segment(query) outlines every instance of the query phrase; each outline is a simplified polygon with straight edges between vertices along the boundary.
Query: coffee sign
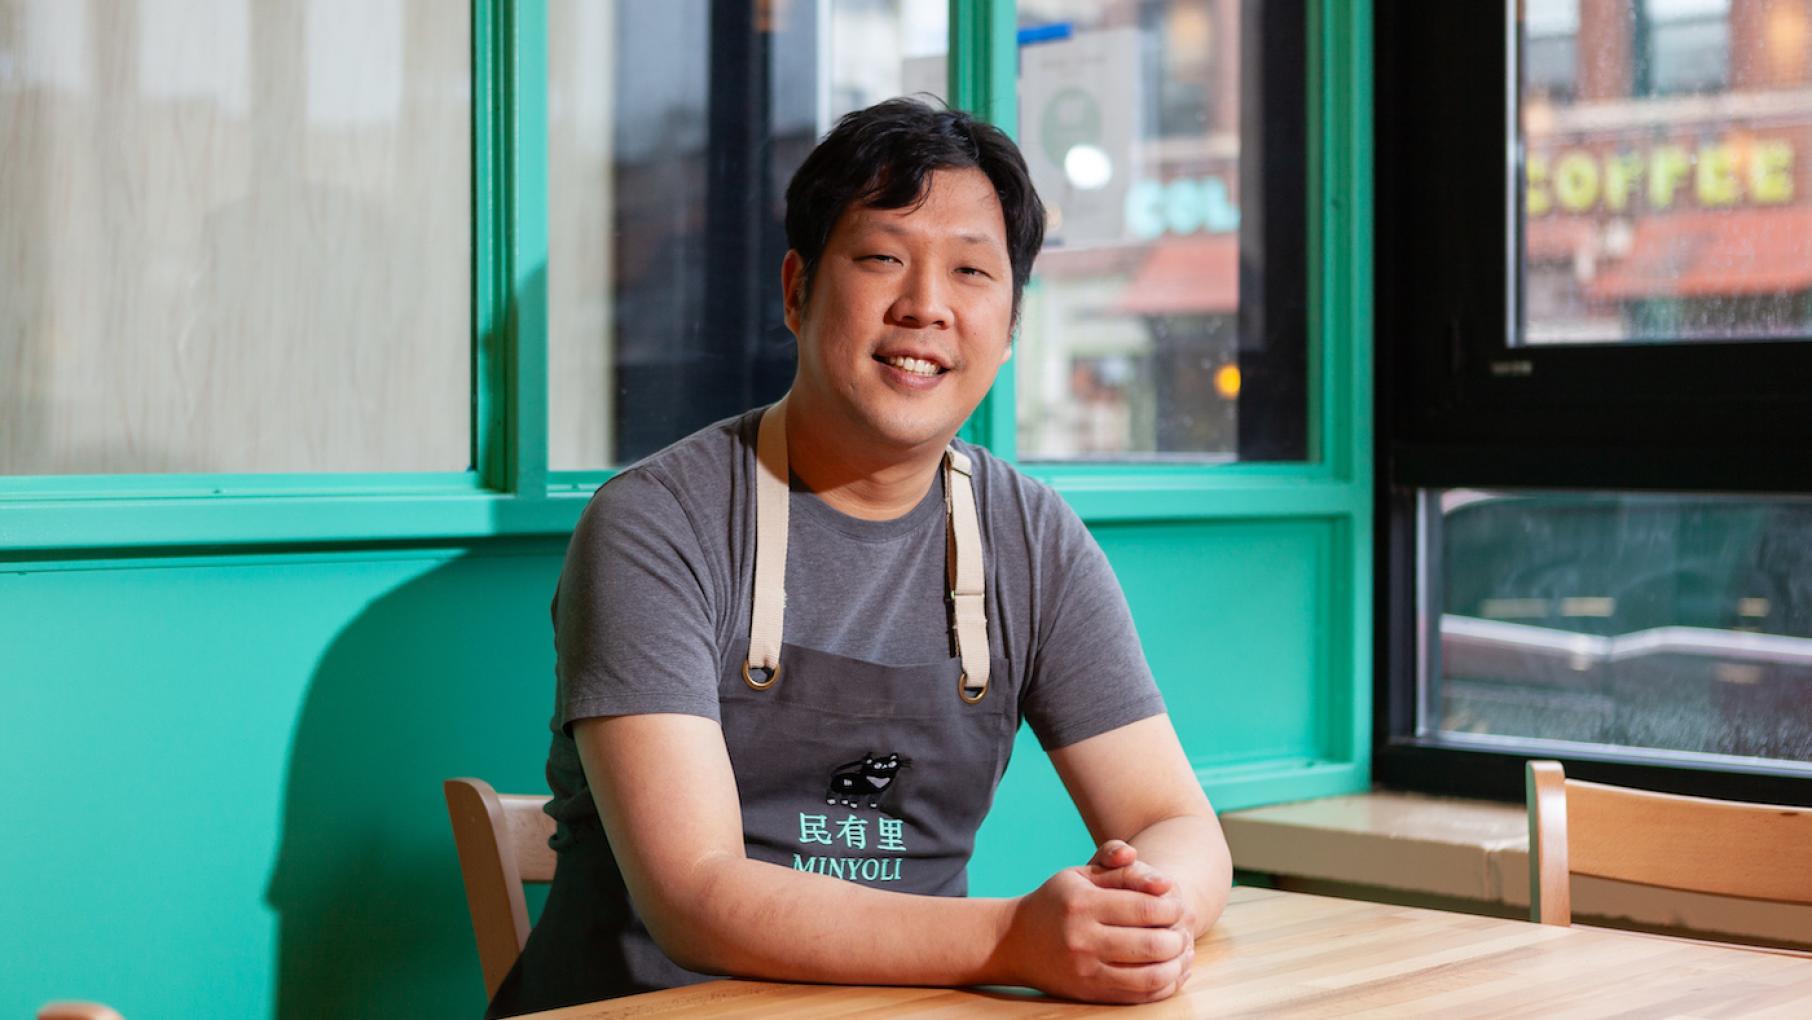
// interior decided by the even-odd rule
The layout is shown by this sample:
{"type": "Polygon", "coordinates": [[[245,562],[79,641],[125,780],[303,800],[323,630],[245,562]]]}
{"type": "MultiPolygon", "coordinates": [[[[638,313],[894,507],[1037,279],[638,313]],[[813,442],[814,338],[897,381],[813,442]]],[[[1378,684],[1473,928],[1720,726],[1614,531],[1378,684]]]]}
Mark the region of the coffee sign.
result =
{"type": "Polygon", "coordinates": [[[1528,155],[1525,167],[1527,216],[1536,217],[1555,212],[1577,214],[1594,212],[1625,213],[1641,202],[1651,211],[1669,210],[1690,201],[1703,208],[1726,208],[1741,204],[1776,205],[1790,202],[1794,198],[1793,147],[1785,140],[1746,140],[1701,145],[1695,150],[1670,143],[1644,150],[1596,151],[1583,148],[1528,155]]]}

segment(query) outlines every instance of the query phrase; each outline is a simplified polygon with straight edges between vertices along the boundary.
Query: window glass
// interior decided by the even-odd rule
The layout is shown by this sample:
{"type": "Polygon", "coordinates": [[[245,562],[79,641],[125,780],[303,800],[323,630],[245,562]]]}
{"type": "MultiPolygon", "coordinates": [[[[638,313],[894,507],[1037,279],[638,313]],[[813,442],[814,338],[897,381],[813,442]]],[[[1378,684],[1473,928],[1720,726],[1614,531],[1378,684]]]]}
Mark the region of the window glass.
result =
{"type": "Polygon", "coordinates": [[[470,466],[471,21],[427,0],[0,0],[0,325],[0,474],[462,470],[470,466]]]}
{"type": "Polygon", "coordinates": [[[1424,505],[1428,608],[1424,632],[1438,636],[1424,650],[1423,731],[1446,739],[1487,743],[1539,739],[1634,749],[1812,762],[1812,567],[1812,499],[1679,494],[1495,492],[1456,489],[1428,493],[1424,505]]]}
{"type": "Polygon", "coordinates": [[[1635,48],[1636,63],[1634,89],[1639,94],[1662,95],[1695,92],[1716,92],[1728,89],[1730,64],[1730,0],[1643,0],[1636,11],[1640,45],[1635,48]]]}
{"type": "Polygon", "coordinates": [[[1799,339],[1812,335],[1812,121],[1812,4],[1802,0],[1528,0],[1520,28],[1520,204],[1521,323],[1513,344],[1799,339]]]}
{"type": "MultiPolygon", "coordinates": [[[[1141,459],[1232,460],[1255,452],[1252,434],[1274,430],[1253,395],[1265,389],[1273,369],[1253,370],[1266,345],[1254,314],[1242,317],[1240,305],[1263,297],[1263,248],[1242,250],[1242,216],[1255,216],[1261,199],[1241,177],[1242,81],[1253,82],[1254,63],[1242,79],[1242,12],[1255,9],[1236,0],[1185,0],[1109,5],[1069,0],[1021,0],[1019,139],[1048,212],[1046,244],[1025,299],[1016,355],[1018,451],[1026,459],[1141,459]]],[[[1301,443],[1287,443],[1279,458],[1302,457],[1301,443]]],[[[1281,416],[1301,416],[1302,404],[1283,401],[1281,416]]],[[[1273,159],[1301,159],[1301,152],[1279,151],[1273,159]]],[[[1300,387],[1301,368],[1286,373],[1300,387]]]]}
{"type": "Polygon", "coordinates": [[[769,3],[597,3],[590,0],[553,0],[549,5],[549,194],[550,466],[555,469],[597,469],[634,460],[710,423],[778,397],[791,382],[796,353],[784,324],[778,280],[786,245],[783,227],[785,186],[808,151],[840,115],[898,94],[944,94],[948,4],[940,0],[775,0],[769,3]]]}
{"type": "Polygon", "coordinates": [[[1550,99],[1571,100],[1577,84],[1578,0],[1526,0],[1522,58],[1524,96],[1530,98],[1538,96],[1550,99]]]}

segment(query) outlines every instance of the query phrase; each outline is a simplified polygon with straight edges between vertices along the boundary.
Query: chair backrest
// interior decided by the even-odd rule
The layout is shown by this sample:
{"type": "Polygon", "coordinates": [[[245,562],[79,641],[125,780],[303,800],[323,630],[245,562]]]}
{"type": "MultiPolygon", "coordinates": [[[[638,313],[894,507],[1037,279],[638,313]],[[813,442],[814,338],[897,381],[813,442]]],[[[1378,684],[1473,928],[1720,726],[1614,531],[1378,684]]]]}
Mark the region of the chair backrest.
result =
{"type": "Polygon", "coordinates": [[[1558,761],[1528,761],[1526,769],[1530,859],[1531,920],[1564,926],[1571,924],[1570,874],[1581,874],[1665,888],[1790,903],[1812,904],[1812,809],[1707,799],[1651,792],[1567,779],[1558,761]]]}
{"type": "Polygon", "coordinates": [[[49,1003],[41,1007],[37,1014],[37,1020],[123,1020],[120,1014],[109,1006],[100,1003],[81,1001],[60,1001],[49,1003]]]}
{"type": "Polygon", "coordinates": [[[556,823],[542,810],[549,796],[499,795],[487,782],[470,778],[454,778],[443,783],[488,996],[492,997],[520,954],[530,932],[523,882],[550,883],[554,873],[555,855],[547,843],[556,823]]]}

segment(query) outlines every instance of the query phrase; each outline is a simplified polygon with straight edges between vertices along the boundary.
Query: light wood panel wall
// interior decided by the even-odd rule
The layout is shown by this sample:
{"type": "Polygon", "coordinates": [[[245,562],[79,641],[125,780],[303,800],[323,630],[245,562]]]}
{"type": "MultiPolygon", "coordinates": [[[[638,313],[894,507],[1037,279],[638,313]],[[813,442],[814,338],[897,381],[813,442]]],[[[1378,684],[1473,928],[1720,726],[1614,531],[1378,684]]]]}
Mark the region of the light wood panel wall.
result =
{"type": "Polygon", "coordinates": [[[471,195],[471,18],[437,0],[0,0],[0,52],[12,66],[0,79],[0,132],[7,166],[0,176],[0,474],[416,470],[461,470],[469,466],[471,195]]]}
{"type": "Polygon", "coordinates": [[[556,470],[596,469],[613,464],[615,399],[614,318],[615,162],[617,6],[616,0],[552,0],[548,7],[548,160],[549,264],[547,268],[549,349],[549,466],[556,470]]]}

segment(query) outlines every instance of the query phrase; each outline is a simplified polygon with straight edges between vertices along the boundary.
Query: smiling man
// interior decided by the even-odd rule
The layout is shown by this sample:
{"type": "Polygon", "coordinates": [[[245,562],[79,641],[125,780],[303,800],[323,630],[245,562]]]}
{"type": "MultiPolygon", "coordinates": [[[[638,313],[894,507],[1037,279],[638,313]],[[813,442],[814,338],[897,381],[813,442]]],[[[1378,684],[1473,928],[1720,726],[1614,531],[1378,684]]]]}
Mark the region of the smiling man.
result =
{"type": "Polygon", "coordinates": [[[712,426],[625,470],[600,489],[574,533],[554,604],[558,689],[548,770],[559,863],[544,913],[491,1008],[499,1016],[692,982],[714,974],[821,982],[936,985],[1015,984],[1104,1003],[1150,1001],[1172,995],[1188,977],[1195,940],[1225,903],[1231,869],[1219,826],[1166,717],[1117,582],[1086,528],[1054,492],[954,436],[1010,356],[1020,297],[1042,240],[1044,212],[1013,142],[964,114],[897,99],[846,116],[805,161],[789,187],[781,289],[800,358],[792,388],[779,403],[712,426]],[[1098,845],[1091,856],[1014,899],[967,898],[966,864],[1022,721],[1034,728],[1098,845]]]}

